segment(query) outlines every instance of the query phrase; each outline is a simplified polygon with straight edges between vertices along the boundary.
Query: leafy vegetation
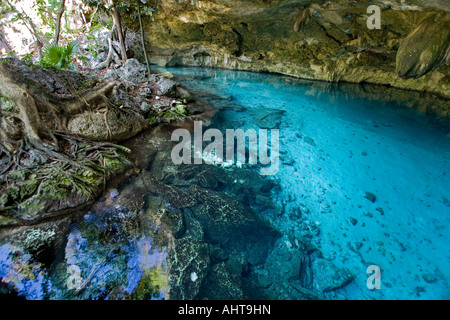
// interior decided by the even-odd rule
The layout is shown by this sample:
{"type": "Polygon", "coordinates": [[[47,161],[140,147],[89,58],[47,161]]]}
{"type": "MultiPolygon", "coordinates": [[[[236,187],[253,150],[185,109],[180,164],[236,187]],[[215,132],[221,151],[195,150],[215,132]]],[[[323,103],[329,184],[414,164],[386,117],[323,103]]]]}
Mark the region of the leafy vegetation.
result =
{"type": "Polygon", "coordinates": [[[9,95],[0,93],[0,110],[5,111],[10,111],[13,109],[13,105],[10,99],[9,95]]]}
{"type": "Polygon", "coordinates": [[[32,57],[34,53],[32,52],[30,52],[30,53],[22,55],[21,60],[28,66],[34,65],[33,64],[32,57]]]}
{"type": "MultiPolygon", "coordinates": [[[[0,40],[6,49],[2,49],[1,56],[21,58],[27,65],[37,64],[44,67],[52,67],[62,69],[70,68],[72,62],[80,62],[86,67],[92,67],[106,57],[97,55],[103,51],[115,51],[110,54],[116,54],[124,64],[127,60],[126,33],[122,24],[123,19],[128,27],[141,34],[143,53],[147,62],[148,72],[150,71],[144,38],[145,38],[142,17],[154,15],[154,1],[132,0],[76,0],[72,1],[62,0],[2,0],[0,4],[0,40]],[[28,43],[22,44],[19,50],[14,46],[7,44],[8,40],[2,35],[2,29],[9,28],[10,24],[21,25],[27,29],[32,37],[27,39],[28,43]],[[99,44],[98,33],[106,28],[110,29],[110,42],[118,40],[120,51],[110,45],[99,44]],[[73,40],[83,44],[83,48],[77,56],[73,56],[74,51],[73,40]],[[139,26],[134,22],[139,20],[139,26]]],[[[107,63],[102,64],[102,67],[108,67],[113,59],[107,58],[107,63]]]]}
{"type": "Polygon", "coordinates": [[[74,53],[78,44],[74,41],[70,41],[67,45],[64,46],[56,44],[52,44],[45,46],[43,51],[44,53],[44,58],[41,62],[41,65],[45,67],[53,67],[59,69],[67,69],[74,60],[74,53]]]}

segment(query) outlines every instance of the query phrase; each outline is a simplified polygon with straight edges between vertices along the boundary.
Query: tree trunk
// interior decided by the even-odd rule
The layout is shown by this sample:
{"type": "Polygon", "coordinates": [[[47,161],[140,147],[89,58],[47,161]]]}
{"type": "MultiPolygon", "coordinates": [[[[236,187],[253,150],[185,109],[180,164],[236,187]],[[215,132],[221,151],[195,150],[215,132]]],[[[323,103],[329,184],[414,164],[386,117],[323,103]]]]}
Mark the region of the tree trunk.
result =
{"type": "Polygon", "coordinates": [[[121,52],[122,64],[123,62],[124,65],[127,60],[126,48],[125,43],[121,21],[120,15],[118,11],[117,12],[116,0],[113,0],[112,3],[113,4],[112,9],[112,16],[115,22],[119,40],[121,52]]]}
{"type": "Polygon", "coordinates": [[[107,57],[103,62],[94,67],[94,69],[101,69],[108,68],[112,62],[114,51],[115,53],[114,48],[112,44],[113,35],[116,28],[116,25],[114,21],[113,27],[111,29],[110,34],[108,38],[108,47],[109,49],[107,57]]]}
{"type": "Polygon", "coordinates": [[[14,53],[13,49],[12,49],[2,31],[1,29],[0,32],[0,41],[5,47],[7,52],[14,57],[17,56],[14,53]]]}
{"type": "Polygon", "coordinates": [[[23,135],[32,141],[40,141],[40,135],[41,127],[40,118],[35,101],[26,90],[22,88],[11,80],[9,73],[5,70],[3,66],[0,66],[0,81],[2,84],[2,93],[7,95],[17,106],[19,111],[16,116],[22,121],[23,127],[23,135]]]}
{"type": "Polygon", "coordinates": [[[60,2],[57,16],[56,21],[56,26],[53,41],[54,44],[58,44],[59,40],[61,25],[61,19],[65,9],[65,0],[60,0],[60,2]]]}
{"type": "Polygon", "coordinates": [[[141,34],[141,38],[143,49],[144,55],[146,62],[148,74],[149,77],[151,73],[150,66],[150,65],[147,53],[145,41],[144,32],[141,16],[140,7],[139,2],[138,4],[138,15],[140,27],[141,34]]]}

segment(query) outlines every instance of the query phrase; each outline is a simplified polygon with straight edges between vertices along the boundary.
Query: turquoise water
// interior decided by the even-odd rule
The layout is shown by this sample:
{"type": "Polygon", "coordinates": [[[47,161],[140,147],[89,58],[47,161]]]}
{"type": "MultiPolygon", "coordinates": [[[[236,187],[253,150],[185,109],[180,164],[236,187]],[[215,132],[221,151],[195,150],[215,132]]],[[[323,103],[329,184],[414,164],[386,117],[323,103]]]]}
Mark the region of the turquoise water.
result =
{"type": "MultiPolygon", "coordinates": [[[[281,185],[282,192],[274,197],[285,209],[286,214],[272,219],[272,223],[287,235],[296,223],[287,215],[298,207],[319,230],[311,240],[321,251],[324,257],[339,266],[349,269],[355,276],[354,281],[343,288],[329,293],[328,298],[345,299],[450,299],[450,292],[447,273],[450,269],[450,238],[449,234],[450,208],[450,132],[429,117],[395,103],[359,97],[345,86],[335,84],[317,85],[283,76],[232,71],[191,68],[167,68],[160,71],[171,71],[183,85],[190,90],[213,94],[204,98],[221,110],[211,127],[220,129],[257,128],[263,125],[274,125],[280,128],[280,144],[281,164],[279,172],[271,178],[281,185]],[[381,269],[381,289],[371,291],[366,286],[368,275],[365,271],[369,265],[378,265],[381,269]],[[374,203],[365,197],[367,192],[376,196],[374,203]]],[[[376,89],[383,95],[383,87],[376,89]]]]}
{"type": "Polygon", "coordinates": [[[5,232],[0,239],[0,299],[5,293],[31,299],[160,299],[183,297],[203,299],[250,299],[268,296],[273,299],[300,299],[315,297],[330,299],[450,299],[448,272],[450,265],[449,239],[450,201],[450,131],[430,117],[409,109],[392,99],[382,102],[387,89],[383,87],[308,82],[278,75],[195,68],[160,68],[174,74],[177,80],[194,94],[196,99],[204,99],[219,110],[209,126],[225,133],[227,129],[280,129],[280,168],[274,176],[266,176],[273,184],[258,175],[259,166],[219,169],[211,165],[175,166],[170,159],[170,135],[176,126],[161,126],[138,137],[131,147],[146,169],[132,173],[108,188],[103,196],[88,210],[56,221],[5,232]],[[380,290],[367,289],[367,267],[377,265],[381,270],[380,290]],[[173,240],[186,253],[174,265],[170,265],[173,240]],[[169,285],[169,271],[187,270],[174,288],[169,285]],[[166,232],[160,220],[166,214],[175,218],[172,232],[166,232]],[[225,273],[232,280],[227,297],[228,283],[219,282],[225,273]],[[192,194],[197,195],[199,203],[187,205],[192,194]],[[250,291],[240,297],[233,295],[242,288],[250,291]],[[271,223],[270,227],[256,217],[259,213],[271,223]],[[199,250],[202,246],[209,247],[209,253],[199,250]],[[318,251],[304,244],[310,242],[318,251]]]}

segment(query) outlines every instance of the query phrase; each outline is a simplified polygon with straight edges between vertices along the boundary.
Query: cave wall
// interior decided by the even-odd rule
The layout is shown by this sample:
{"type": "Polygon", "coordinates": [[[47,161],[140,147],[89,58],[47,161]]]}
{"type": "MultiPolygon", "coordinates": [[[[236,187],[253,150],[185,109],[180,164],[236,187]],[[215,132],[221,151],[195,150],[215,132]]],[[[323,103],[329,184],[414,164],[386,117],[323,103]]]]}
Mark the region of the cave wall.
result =
{"type": "Polygon", "coordinates": [[[145,21],[147,40],[150,46],[151,62],[163,66],[205,66],[286,74],[301,78],[359,83],[363,82],[387,85],[400,88],[437,93],[446,98],[450,98],[450,74],[449,57],[450,31],[448,27],[450,20],[448,1],[363,1],[245,0],[230,1],[220,0],[164,0],[157,3],[156,16],[145,21]],[[381,30],[367,28],[367,7],[374,4],[381,8],[381,30]]]}

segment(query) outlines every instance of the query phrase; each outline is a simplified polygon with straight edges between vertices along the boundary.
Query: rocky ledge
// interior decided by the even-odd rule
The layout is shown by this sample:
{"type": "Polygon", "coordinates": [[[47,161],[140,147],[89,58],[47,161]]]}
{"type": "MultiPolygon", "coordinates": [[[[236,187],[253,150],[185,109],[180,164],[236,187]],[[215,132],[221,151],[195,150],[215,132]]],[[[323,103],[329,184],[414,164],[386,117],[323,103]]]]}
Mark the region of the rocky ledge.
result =
{"type": "Polygon", "coordinates": [[[191,65],[279,73],[307,79],[388,85],[399,88],[436,93],[445,98],[450,98],[450,73],[449,60],[450,30],[448,26],[450,18],[448,1],[378,1],[305,1],[301,0],[283,1],[268,1],[244,0],[236,1],[214,0],[205,1],[195,0],[169,0],[159,4],[158,14],[147,26],[147,35],[151,48],[152,62],[164,66],[191,65]],[[374,3],[381,9],[381,29],[369,29],[366,22],[371,14],[366,11],[374,3]]]}
{"type": "Polygon", "coordinates": [[[119,144],[145,130],[163,123],[198,119],[208,121],[216,112],[213,107],[193,100],[188,91],[179,86],[172,78],[171,74],[156,74],[146,75],[146,68],[135,59],[129,59],[123,67],[103,74],[87,70],[83,73],[50,69],[46,70],[39,67],[26,65],[20,59],[0,59],[0,71],[8,86],[3,86],[0,95],[0,220],[0,229],[20,225],[32,225],[44,220],[49,220],[81,210],[91,205],[100,196],[107,181],[133,166],[128,157],[133,150],[119,144]],[[33,110],[33,104],[37,106],[34,118],[40,120],[37,132],[42,133],[42,139],[38,137],[39,142],[33,142],[29,136],[32,130],[25,130],[33,124],[26,111],[33,110]],[[5,90],[18,87],[29,99],[25,105],[5,90]]]}

